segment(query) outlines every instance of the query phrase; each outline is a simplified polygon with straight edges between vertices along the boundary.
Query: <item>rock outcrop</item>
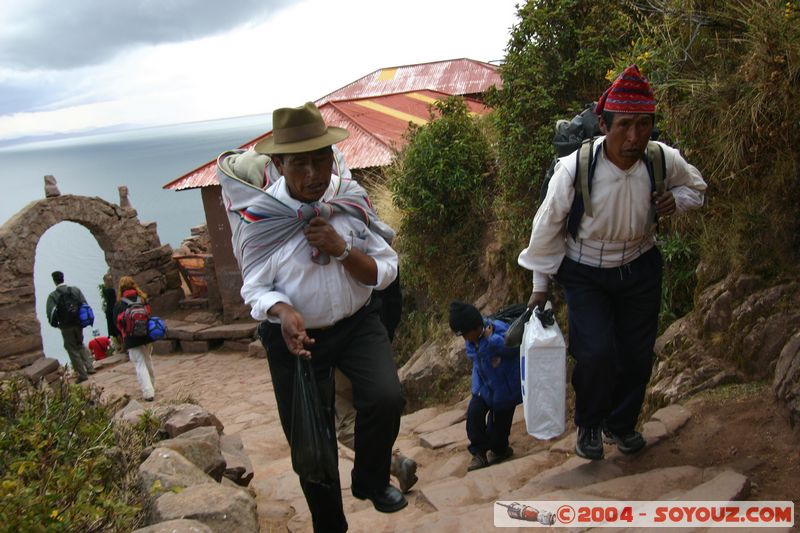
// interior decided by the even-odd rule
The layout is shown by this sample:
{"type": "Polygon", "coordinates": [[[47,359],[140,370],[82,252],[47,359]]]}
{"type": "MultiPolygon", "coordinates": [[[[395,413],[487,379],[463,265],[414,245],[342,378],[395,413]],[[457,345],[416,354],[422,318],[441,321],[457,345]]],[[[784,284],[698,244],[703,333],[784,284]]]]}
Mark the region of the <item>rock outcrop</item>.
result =
{"type": "Polygon", "coordinates": [[[794,422],[800,421],[800,388],[797,384],[800,376],[800,288],[796,281],[770,286],[763,279],[753,276],[729,277],[703,291],[693,311],[672,324],[657,341],[655,349],[658,360],[650,386],[650,403],[656,405],[663,405],[680,401],[698,392],[725,383],[764,380],[772,380],[777,398],[788,407],[790,420],[794,422]]]}
{"type": "MultiPolygon", "coordinates": [[[[163,421],[160,431],[172,438],[157,442],[139,467],[138,478],[139,488],[151,502],[148,526],[135,531],[139,533],[181,532],[257,533],[259,529],[255,498],[246,488],[253,476],[252,467],[238,436],[220,436],[224,428],[218,419],[200,406],[192,404],[158,406],[151,414],[163,421]]],[[[132,401],[114,415],[116,423],[135,423],[146,411],[138,402],[132,401]]]]}
{"type": "Polygon", "coordinates": [[[404,395],[407,400],[406,411],[413,411],[419,409],[430,396],[431,392],[437,390],[446,390],[471,373],[471,364],[467,358],[463,340],[459,337],[452,337],[445,340],[428,341],[419,348],[399,371],[398,375],[402,384],[404,395]]]}

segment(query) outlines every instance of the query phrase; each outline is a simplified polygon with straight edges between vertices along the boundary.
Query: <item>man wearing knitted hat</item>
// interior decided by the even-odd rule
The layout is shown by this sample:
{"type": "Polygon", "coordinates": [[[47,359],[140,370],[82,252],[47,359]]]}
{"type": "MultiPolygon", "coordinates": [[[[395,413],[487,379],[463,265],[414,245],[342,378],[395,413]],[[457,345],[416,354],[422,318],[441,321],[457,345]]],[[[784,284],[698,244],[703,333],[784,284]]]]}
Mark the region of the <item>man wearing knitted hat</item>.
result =
{"type": "Polygon", "coordinates": [[[546,195],[534,218],[529,245],[518,257],[518,264],[533,271],[533,289],[528,307],[543,307],[547,300],[550,277],[563,287],[569,315],[569,348],[576,362],[572,377],[576,398],[575,422],[577,429],[576,454],[595,461],[604,457],[603,441],[617,445],[621,453],[634,453],[645,447],[646,441],[635,429],[651,372],[661,294],[662,260],[655,241],[656,218],[702,207],[706,185],[699,171],[684,160],[678,150],[650,140],[653,130],[656,104],[652,89],[635,65],[630,66],[612,83],[599,100],[596,109],[604,136],[588,142],[589,161],[580,158],[580,150],[559,160],[546,195]],[[647,155],[652,149],[661,154],[663,186],[654,177],[654,162],[647,155]],[[588,166],[587,186],[577,183],[586,192],[576,192],[576,176],[581,163],[588,166]]]}

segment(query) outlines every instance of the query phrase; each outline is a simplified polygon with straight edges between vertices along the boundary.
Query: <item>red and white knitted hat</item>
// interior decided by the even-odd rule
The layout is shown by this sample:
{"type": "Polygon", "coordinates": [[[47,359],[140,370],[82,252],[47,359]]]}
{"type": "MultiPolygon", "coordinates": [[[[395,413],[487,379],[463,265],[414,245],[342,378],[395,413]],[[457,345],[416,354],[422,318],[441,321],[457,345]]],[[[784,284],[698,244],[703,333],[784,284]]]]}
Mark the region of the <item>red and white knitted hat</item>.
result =
{"type": "Polygon", "coordinates": [[[648,114],[655,114],[656,101],[651,87],[648,81],[640,72],[637,66],[633,64],[626,68],[603,94],[597,104],[595,112],[599,115],[604,111],[623,113],[648,114]]]}

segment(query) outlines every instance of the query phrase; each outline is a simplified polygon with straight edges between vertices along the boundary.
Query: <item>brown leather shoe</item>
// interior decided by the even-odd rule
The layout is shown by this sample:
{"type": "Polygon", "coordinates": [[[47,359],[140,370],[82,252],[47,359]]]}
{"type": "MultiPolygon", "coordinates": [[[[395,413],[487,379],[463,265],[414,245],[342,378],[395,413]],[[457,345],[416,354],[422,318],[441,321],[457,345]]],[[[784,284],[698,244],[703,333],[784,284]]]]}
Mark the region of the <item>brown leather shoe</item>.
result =
{"type": "Polygon", "coordinates": [[[418,480],[416,473],[417,467],[417,463],[413,460],[401,454],[396,454],[392,459],[390,473],[398,480],[400,491],[406,493],[415,485],[418,480]]]}
{"type": "Polygon", "coordinates": [[[470,463],[468,466],[467,470],[471,471],[489,466],[487,455],[485,451],[481,451],[474,454],[470,463]]]}

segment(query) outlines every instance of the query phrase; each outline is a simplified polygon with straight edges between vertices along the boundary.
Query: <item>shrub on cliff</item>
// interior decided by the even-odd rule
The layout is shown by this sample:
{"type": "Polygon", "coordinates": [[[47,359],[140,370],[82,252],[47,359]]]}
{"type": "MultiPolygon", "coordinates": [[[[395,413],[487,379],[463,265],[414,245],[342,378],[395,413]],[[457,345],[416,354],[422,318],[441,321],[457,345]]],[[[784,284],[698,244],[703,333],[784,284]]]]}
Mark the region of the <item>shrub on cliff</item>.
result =
{"type": "Polygon", "coordinates": [[[800,155],[798,129],[800,116],[800,1],[718,0],[673,0],[657,4],[659,8],[642,30],[648,41],[642,41],[655,61],[651,69],[659,88],[659,113],[663,115],[665,126],[688,158],[703,172],[709,185],[706,212],[686,223],[688,234],[695,234],[703,266],[700,289],[730,273],[756,273],[770,278],[795,277],[800,256],[800,155]]]}
{"type": "Polygon", "coordinates": [[[148,439],[147,432],[115,428],[111,421],[113,413],[111,406],[100,400],[98,391],[57,381],[52,388],[46,386],[34,387],[21,379],[0,383],[0,531],[28,533],[62,531],[130,531],[136,528],[141,504],[134,482],[139,463],[139,453],[148,439]]]}

